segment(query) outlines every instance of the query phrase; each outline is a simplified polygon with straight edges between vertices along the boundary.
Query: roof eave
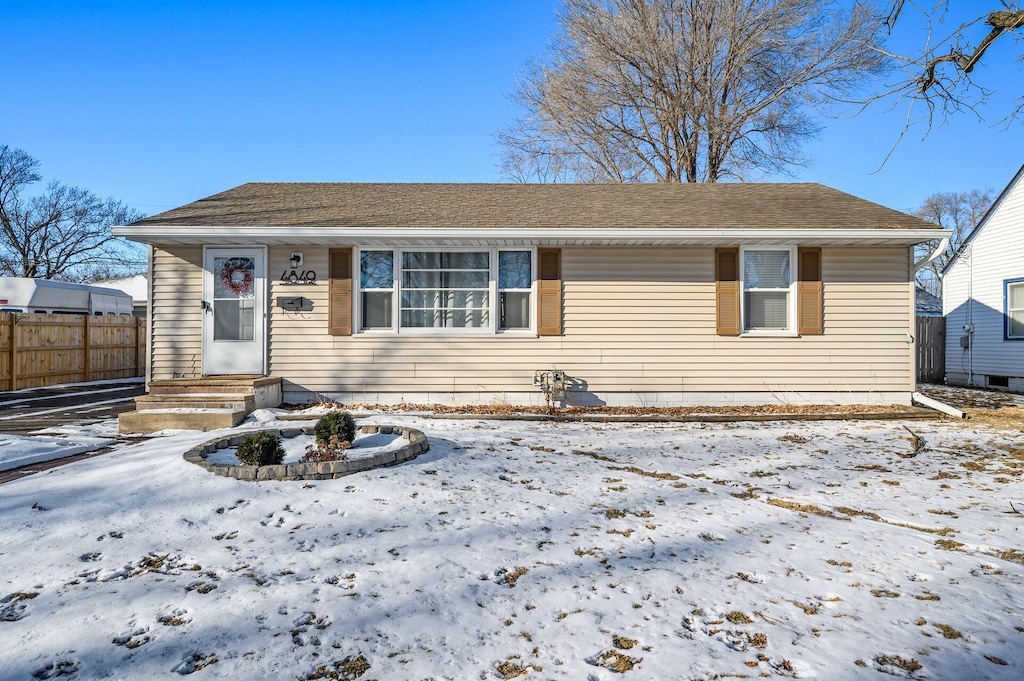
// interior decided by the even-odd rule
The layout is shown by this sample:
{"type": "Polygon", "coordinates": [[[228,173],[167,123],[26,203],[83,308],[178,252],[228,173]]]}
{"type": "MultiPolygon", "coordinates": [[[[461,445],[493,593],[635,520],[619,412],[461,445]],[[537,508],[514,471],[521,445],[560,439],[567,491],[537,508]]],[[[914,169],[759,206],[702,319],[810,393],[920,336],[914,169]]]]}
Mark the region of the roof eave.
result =
{"type": "Polygon", "coordinates": [[[113,234],[135,241],[159,246],[188,245],[307,245],[414,246],[437,245],[447,246],[514,245],[575,246],[615,246],[734,245],[739,243],[762,245],[804,244],[848,246],[911,245],[950,236],[951,231],[939,228],[916,229],[890,228],[845,229],[839,228],[708,228],[694,229],[672,228],[568,228],[528,227],[472,228],[430,227],[350,228],[270,226],[136,226],[114,226],[113,234]]]}

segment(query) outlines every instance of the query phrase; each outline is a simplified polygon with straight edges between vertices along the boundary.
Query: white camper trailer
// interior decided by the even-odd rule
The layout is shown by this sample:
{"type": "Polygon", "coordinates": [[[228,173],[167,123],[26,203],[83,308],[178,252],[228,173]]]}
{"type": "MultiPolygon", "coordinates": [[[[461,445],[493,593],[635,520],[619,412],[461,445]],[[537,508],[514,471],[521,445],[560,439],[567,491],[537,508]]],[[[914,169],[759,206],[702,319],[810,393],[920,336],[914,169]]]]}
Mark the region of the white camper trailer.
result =
{"type": "Polygon", "coordinates": [[[0,277],[0,312],[46,313],[100,315],[110,314],[121,315],[131,315],[133,307],[132,297],[120,290],[86,285],[31,278],[9,277],[0,277]]]}

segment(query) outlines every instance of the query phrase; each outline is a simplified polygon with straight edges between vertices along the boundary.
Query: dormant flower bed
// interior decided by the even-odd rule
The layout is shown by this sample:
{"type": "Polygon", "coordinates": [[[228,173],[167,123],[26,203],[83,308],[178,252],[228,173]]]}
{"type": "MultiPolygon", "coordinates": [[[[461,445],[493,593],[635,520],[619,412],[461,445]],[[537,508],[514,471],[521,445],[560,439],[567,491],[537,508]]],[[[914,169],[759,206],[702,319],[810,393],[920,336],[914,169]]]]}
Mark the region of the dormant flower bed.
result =
{"type": "MultiPolygon", "coordinates": [[[[220,450],[238,446],[245,434],[233,434],[205,442],[184,452],[184,459],[221,476],[251,481],[278,480],[325,480],[343,477],[358,472],[398,464],[412,459],[429,449],[427,438],[421,431],[406,427],[379,425],[367,425],[360,428],[362,434],[392,434],[400,436],[395,442],[405,442],[401,446],[377,452],[369,456],[359,456],[358,446],[348,450],[349,458],[345,460],[317,463],[290,463],[278,465],[260,466],[220,463],[209,460],[210,455],[220,450]]],[[[279,435],[283,440],[303,436],[313,436],[314,426],[305,426],[268,431],[279,435]]]]}

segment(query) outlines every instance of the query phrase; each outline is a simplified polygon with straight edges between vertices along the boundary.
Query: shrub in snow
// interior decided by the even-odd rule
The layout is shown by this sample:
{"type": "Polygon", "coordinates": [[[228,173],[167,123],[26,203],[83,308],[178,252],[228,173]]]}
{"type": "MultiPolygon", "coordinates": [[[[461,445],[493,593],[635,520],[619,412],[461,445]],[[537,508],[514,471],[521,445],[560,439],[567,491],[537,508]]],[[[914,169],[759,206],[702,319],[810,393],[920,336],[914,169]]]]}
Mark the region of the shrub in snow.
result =
{"type": "Polygon", "coordinates": [[[347,459],[347,449],[351,448],[350,442],[341,440],[338,435],[331,435],[326,443],[318,439],[315,445],[307,445],[305,454],[300,461],[303,463],[316,463],[343,460],[347,459]]]}
{"type": "Polygon", "coordinates": [[[314,432],[318,445],[323,446],[331,441],[332,436],[336,436],[338,441],[351,444],[355,440],[356,432],[355,420],[348,411],[331,411],[322,416],[315,425],[314,432]]]}
{"type": "Polygon", "coordinates": [[[285,452],[281,445],[280,437],[276,434],[265,431],[261,431],[244,436],[237,449],[236,455],[239,460],[244,463],[257,466],[281,464],[285,456],[285,452]]]}

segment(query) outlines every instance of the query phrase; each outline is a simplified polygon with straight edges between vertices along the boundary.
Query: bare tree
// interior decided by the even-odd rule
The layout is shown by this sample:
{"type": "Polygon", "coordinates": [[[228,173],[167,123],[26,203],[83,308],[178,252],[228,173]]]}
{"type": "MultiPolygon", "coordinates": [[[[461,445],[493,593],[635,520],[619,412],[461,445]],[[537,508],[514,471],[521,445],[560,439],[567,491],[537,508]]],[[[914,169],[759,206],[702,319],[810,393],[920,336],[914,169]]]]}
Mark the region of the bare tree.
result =
{"type": "MultiPolygon", "coordinates": [[[[887,15],[882,20],[882,28],[890,33],[905,21],[923,20],[927,38],[920,50],[909,54],[888,54],[897,66],[901,66],[906,77],[883,90],[878,97],[901,96],[926,105],[926,117],[930,125],[937,112],[946,115],[967,110],[978,112],[977,106],[986,101],[995,89],[992,85],[984,86],[973,77],[974,70],[995,43],[1020,42],[1024,35],[1024,9],[1020,0],[986,0],[987,8],[983,10],[973,6],[967,10],[963,4],[954,9],[968,14],[953,16],[949,0],[933,0],[931,5],[903,0],[889,0],[887,15]]],[[[1018,117],[1024,110],[1024,97],[1019,97],[1016,109],[1008,113],[1006,120],[1018,117]]],[[[1019,80],[1002,84],[1020,89],[1019,80]]],[[[1024,59],[1024,54],[1018,53],[1017,61],[1024,59]]],[[[908,123],[914,122],[913,117],[908,117],[908,123]]]]}
{"type": "MultiPolygon", "coordinates": [[[[992,203],[992,190],[975,190],[967,192],[939,192],[928,196],[920,207],[912,213],[916,216],[935,223],[953,231],[949,244],[944,253],[917,272],[917,285],[935,295],[941,295],[941,282],[939,276],[942,271],[960,249],[974,228],[982,219],[992,203]]],[[[918,246],[918,256],[925,256],[934,251],[940,242],[934,241],[918,246]]]]}
{"type": "Polygon", "coordinates": [[[38,172],[39,162],[22,150],[0,144],[0,275],[81,281],[87,279],[97,271],[124,273],[138,272],[146,266],[138,247],[112,235],[111,225],[132,223],[144,216],[112,198],[100,199],[87,190],[50,181],[43,193],[31,196],[25,195],[25,190],[42,179],[38,172]]]}
{"type": "Polygon", "coordinates": [[[875,41],[879,34],[877,13],[857,1],[846,11],[825,0],[563,0],[557,31],[546,58],[529,66],[519,79],[513,99],[523,107],[524,117],[496,136],[503,151],[503,174],[513,179],[625,182],[637,181],[714,182],[724,178],[742,178],[752,170],[770,173],[801,163],[800,144],[819,130],[813,117],[835,99],[855,92],[869,75],[880,72],[886,60],[875,41]]]}

